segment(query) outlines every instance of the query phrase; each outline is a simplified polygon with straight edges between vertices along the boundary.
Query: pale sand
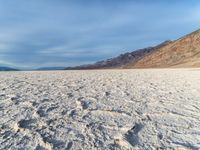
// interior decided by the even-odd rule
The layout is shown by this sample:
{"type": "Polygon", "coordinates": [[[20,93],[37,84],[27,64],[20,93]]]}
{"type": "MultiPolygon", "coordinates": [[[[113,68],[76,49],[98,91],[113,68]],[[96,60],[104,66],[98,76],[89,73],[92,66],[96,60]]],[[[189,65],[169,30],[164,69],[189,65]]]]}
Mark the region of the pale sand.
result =
{"type": "Polygon", "coordinates": [[[20,149],[36,149],[40,150],[47,149],[64,149],[69,150],[88,149],[100,149],[104,150],[109,149],[142,149],[147,150],[163,148],[164,149],[200,149],[200,69],[148,69],[146,70],[121,70],[77,71],[36,72],[4,72],[0,73],[0,149],[9,149],[13,150],[20,149]]]}

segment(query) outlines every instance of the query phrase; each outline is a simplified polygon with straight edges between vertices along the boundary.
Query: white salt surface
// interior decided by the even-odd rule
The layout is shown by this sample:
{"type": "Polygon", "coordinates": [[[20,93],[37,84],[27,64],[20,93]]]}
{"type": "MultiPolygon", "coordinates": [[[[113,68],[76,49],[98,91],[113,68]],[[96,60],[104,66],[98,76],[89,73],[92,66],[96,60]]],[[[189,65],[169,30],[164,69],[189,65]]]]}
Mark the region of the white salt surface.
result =
{"type": "Polygon", "coordinates": [[[140,149],[144,150],[163,149],[192,149],[196,150],[200,148],[200,69],[149,69],[145,70],[104,70],[82,71],[16,72],[0,72],[0,149],[9,149],[13,150],[20,149],[31,150],[56,149],[74,150],[85,149],[89,150],[98,149],[102,150],[111,149],[140,149]]]}

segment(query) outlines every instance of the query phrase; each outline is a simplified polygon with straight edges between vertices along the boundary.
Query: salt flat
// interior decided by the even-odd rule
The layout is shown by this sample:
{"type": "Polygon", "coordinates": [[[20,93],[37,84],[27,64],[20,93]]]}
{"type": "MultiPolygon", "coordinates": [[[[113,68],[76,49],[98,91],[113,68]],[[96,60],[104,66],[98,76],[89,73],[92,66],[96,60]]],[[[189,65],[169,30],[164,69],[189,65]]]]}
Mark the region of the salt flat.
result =
{"type": "Polygon", "coordinates": [[[143,70],[104,70],[82,71],[16,72],[4,72],[0,73],[0,149],[9,149],[13,150],[20,149],[36,149],[40,150],[47,149],[64,149],[69,150],[88,149],[142,149],[146,150],[155,149],[200,149],[200,69],[145,69],[143,70]]]}

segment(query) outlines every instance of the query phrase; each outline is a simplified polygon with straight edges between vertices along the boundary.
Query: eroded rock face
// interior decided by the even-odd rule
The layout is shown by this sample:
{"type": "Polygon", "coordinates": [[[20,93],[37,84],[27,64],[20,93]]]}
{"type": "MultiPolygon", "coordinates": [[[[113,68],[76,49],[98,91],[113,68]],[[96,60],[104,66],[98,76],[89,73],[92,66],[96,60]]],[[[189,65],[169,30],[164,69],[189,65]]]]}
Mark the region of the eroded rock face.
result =
{"type": "Polygon", "coordinates": [[[146,56],[137,62],[135,63],[136,62],[131,63],[126,66],[128,68],[154,68],[177,67],[200,67],[200,30],[198,30],[186,36],[168,44],[166,46],[162,47],[158,50],[146,56]]]}
{"type": "Polygon", "coordinates": [[[200,101],[200,70],[196,69],[176,69],[171,70],[167,69],[161,70],[110,70],[88,71],[26,72],[4,73],[0,74],[0,149],[34,149],[39,150],[48,149],[56,149],[60,150],[65,149],[69,150],[86,149],[100,149],[104,150],[113,149],[142,149],[146,150],[163,149],[192,149],[196,150],[200,148],[200,101]]]}
{"type": "Polygon", "coordinates": [[[119,68],[123,68],[127,69],[132,68],[169,68],[173,67],[174,68],[195,67],[200,67],[200,30],[198,30],[194,32],[174,41],[166,41],[154,47],[152,47],[136,50],[132,52],[121,54],[120,56],[103,61],[98,62],[94,64],[85,65],[74,67],[69,67],[65,69],[98,69],[119,68]]]}
{"type": "Polygon", "coordinates": [[[147,55],[148,55],[158,50],[162,47],[172,42],[170,41],[166,41],[154,47],[150,47],[142,49],[136,50],[132,52],[125,53],[118,56],[117,57],[102,61],[100,61],[94,64],[85,65],[74,67],[70,67],[66,68],[66,70],[77,69],[101,69],[118,68],[122,68],[131,63],[135,63],[147,55]]]}

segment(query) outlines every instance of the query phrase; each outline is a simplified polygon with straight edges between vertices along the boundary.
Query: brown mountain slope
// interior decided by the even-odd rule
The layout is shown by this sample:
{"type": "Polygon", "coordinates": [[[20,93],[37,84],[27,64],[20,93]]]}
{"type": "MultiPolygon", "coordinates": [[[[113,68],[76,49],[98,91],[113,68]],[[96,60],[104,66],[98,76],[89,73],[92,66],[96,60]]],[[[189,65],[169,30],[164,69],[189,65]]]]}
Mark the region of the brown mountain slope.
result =
{"type": "Polygon", "coordinates": [[[152,47],[145,48],[122,54],[116,57],[101,61],[97,62],[93,64],[84,65],[72,67],[69,67],[65,68],[66,70],[87,69],[109,69],[122,68],[127,65],[131,63],[134,64],[132,63],[136,62],[141,59],[145,56],[155,52],[156,51],[160,49],[160,48],[165,46],[172,42],[170,41],[166,41],[156,46],[152,47]]]}
{"type": "Polygon", "coordinates": [[[158,50],[153,52],[146,56],[136,62],[130,63],[123,68],[157,68],[176,67],[200,67],[200,30],[198,30],[194,32],[168,44],[162,47],[158,50]]]}

